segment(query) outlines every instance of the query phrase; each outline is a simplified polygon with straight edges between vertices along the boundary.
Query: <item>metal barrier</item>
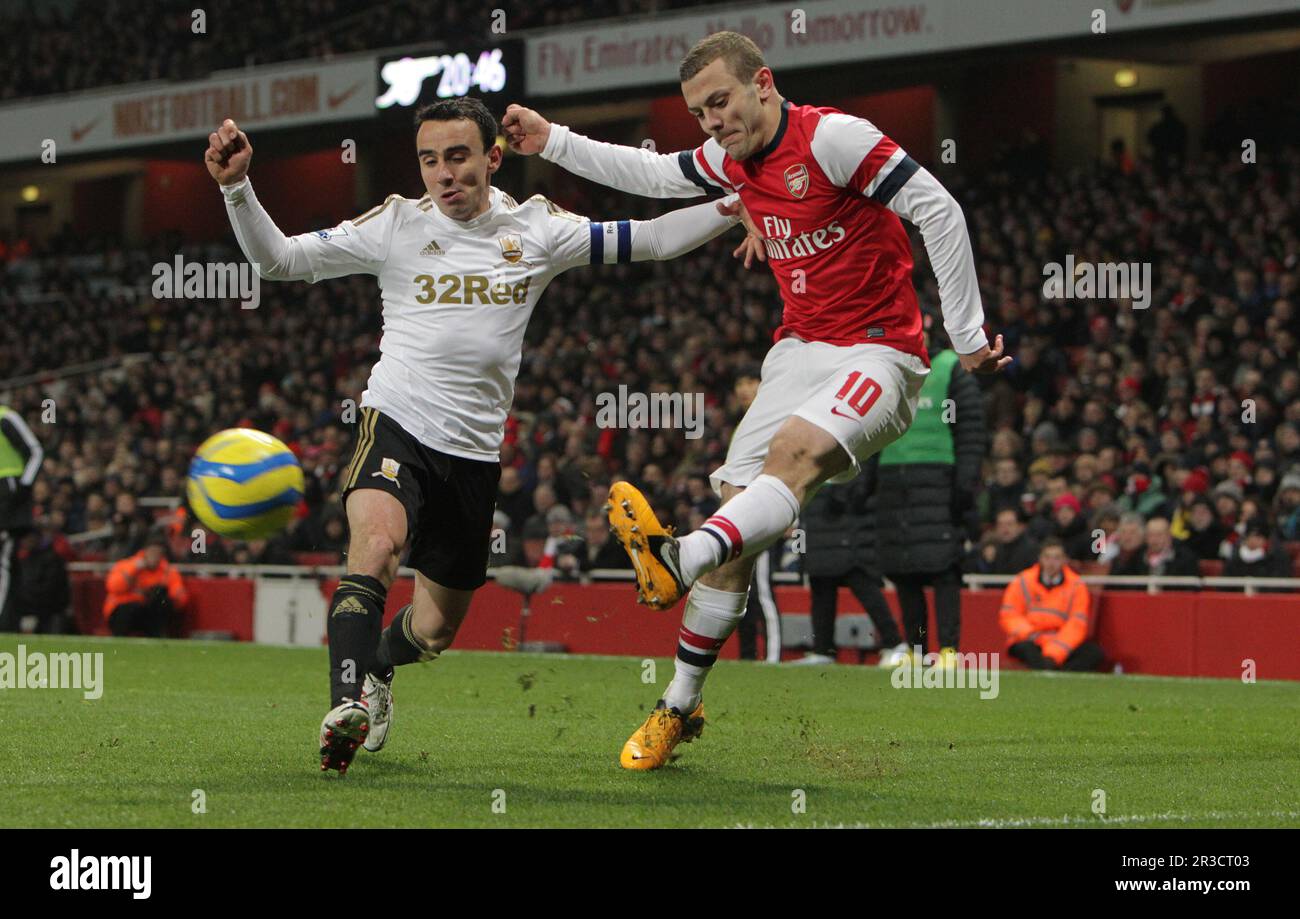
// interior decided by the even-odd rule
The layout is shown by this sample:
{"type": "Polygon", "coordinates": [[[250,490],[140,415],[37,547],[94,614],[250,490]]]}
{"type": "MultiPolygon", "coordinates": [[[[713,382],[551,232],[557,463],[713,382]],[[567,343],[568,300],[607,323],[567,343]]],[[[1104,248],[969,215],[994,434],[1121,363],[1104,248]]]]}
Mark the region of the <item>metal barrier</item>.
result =
{"type": "MultiPolygon", "coordinates": [[[[1247,596],[1257,595],[1261,590],[1300,592],[1300,578],[1083,575],[1082,581],[1090,586],[1107,587],[1140,588],[1151,594],[1158,594],[1167,589],[1199,590],[1203,589],[1240,590],[1247,596]]],[[[181,563],[172,565],[185,576],[308,578],[322,579],[341,576],[347,572],[345,566],[254,565],[181,563]]],[[[1017,576],[1004,574],[968,574],[963,576],[964,586],[972,590],[1003,587],[1017,576]]],[[[635,573],[626,569],[594,569],[583,574],[579,581],[632,581],[635,573]]],[[[107,575],[114,562],[72,562],[67,566],[70,571],[107,575]]],[[[773,575],[774,584],[799,585],[805,583],[802,575],[791,572],[779,572],[773,575]]],[[[414,569],[403,567],[398,570],[399,577],[415,577],[414,569]]],[[[494,577],[494,569],[488,569],[489,578],[494,577]]]]}
{"type": "MultiPolygon", "coordinates": [[[[1257,594],[1262,590],[1300,591],[1300,578],[1163,576],[1081,575],[1081,580],[1090,586],[1107,587],[1140,588],[1151,594],[1159,594],[1164,589],[1212,589],[1241,590],[1248,596],[1257,594]]],[[[992,574],[969,574],[963,576],[964,585],[973,590],[978,590],[984,587],[1002,587],[1011,582],[1018,575],[992,574]]]]}

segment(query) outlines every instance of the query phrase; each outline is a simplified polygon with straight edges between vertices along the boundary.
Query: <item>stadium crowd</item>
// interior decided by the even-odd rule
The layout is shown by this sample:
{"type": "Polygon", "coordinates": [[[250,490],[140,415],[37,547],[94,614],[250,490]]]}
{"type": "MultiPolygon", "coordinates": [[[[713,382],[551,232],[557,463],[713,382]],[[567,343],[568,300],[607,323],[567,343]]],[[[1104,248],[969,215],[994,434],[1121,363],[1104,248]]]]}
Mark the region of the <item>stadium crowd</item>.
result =
{"type": "MultiPolygon", "coordinates": [[[[1077,565],[1128,574],[1291,574],[1285,543],[1300,540],[1300,365],[1297,361],[1296,285],[1300,270],[1300,149],[1292,144],[1245,166],[1228,154],[1208,153],[1158,169],[1147,163],[1065,175],[1048,174],[1027,157],[1009,156],[993,173],[942,175],[968,215],[990,330],[1003,332],[1015,362],[997,378],[981,379],[990,446],[964,570],[1009,574],[1033,562],[1039,540],[1057,536],[1077,565]],[[1078,261],[1151,263],[1152,292],[1147,310],[1121,300],[1046,298],[1043,270],[1069,253],[1078,261]]],[[[307,498],[290,532],[269,542],[229,546],[213,536],[197,555],[183,507],[164,516],[176,561],[337,561],[346,536],[336,485],[351,448],[345,400],[359,400],[381,331],[377,289],[370,279],[265,286],[260,309],[148,297],[149,266],[173,257],[176,239],[129,251],[113,242],[62,236],[31,257],[8,262],[0,279],[0,322],[25,334],[0,341],[0,361],[13,377],[110,357],[114,367],[22,383],[0,398],[20,411],[44,441],[48,460],[34,492],[45,540],[70,556],[117,559],[138,549],[161,513],[141,499],[180,497],[191,452],[211,432],[241,423],[273,432],[294,447],[307,472],[307,498]]],[[[722,459],[780,317],[777,288],[762,265],[746,272],[730,255],[735,241],[726,236],[681,261],[577,270],[554,281],[532,319],[504,449],[498,524],[511,537],[499,561],[588,569],[622,562],[605,541],[601,504],[611,479],[625,475],[647,490],[663,517],[688,532],[717,506],[706,476],[722,459]],[[633,392],[704,394],[704,436],[692,441],[680,430],[598,428],[595,396],[622,386],[633,392]]],[[[574,184],[552,190],[562,204],[595,217],[649,215],[661,205],[574,184]]],[[[942,342],[936,284],[917,239],[918,290],[938,349],[942,342]]],[[[234,259],[233,248],[185,248],[187,259],[234,259]]]]}
{"type": "Polygon", "coordinates": [[[651,13],[721,2],[725,0],[583,0],[561,3],[475,3],[470,0],[441,0],[432,16],[430,5],[416,0],[379,0],[358,6],[341,0],[278,0],[273,4],[248,0],[219,0],[205,5],[204,31],[195,33],[194,4],[177,0],[74,0],[70,4],[29,1],[19,13],[0,10],[0,33],[22,39],[0,43],[0,101],[161,79],[197,79],[218,70],[306,59],[321,60],[348,53],[427,42],[434,45],[500,40],[502,25],[507,32],[651,13]],[[497,9],[507,14],[503,23],[494,15],[497,9]]]}

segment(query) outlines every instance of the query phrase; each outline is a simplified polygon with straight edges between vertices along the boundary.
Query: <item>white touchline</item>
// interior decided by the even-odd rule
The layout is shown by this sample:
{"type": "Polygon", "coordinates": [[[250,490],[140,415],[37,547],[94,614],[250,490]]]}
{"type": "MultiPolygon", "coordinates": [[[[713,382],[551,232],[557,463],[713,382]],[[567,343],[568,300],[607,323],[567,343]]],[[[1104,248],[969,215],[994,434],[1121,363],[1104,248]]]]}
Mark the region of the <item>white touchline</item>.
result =
{"type": "MultiPolygon", "coordinates": [[[[1073,825],[1102,827],[1113,824],[1144,823],[1163,821],[1187,822],[1209,820],[1238,820],[1268,818],[1300,819],[1300,811],[1208,811],[1197,813],[1167,813],[1138,815],[1035,817],[987,817],[959,821],[955,820],[906,824],[886,822],[829,823],[811,824],[808,828],[878,829],[997,828],[1068,826],[1073,825]]],[[[777,828],[784,825],[734,824],[734,828],[777,828]]]]}

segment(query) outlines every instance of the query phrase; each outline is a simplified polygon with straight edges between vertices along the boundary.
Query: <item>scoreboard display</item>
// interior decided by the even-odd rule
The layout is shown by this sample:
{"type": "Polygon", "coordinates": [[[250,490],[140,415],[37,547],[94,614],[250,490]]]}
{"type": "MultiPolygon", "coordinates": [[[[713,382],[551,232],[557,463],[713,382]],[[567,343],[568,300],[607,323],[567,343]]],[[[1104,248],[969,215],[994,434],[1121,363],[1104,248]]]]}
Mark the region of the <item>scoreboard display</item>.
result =
{"type": "Polygon", "coordinates": [[[406,109],[443,99],[467,96],[479,97],[490,105],[508,91],[513,99],[523,97],[523,48],[519,41],[510,41],[490,46],[445,48],[378,59],[375,107],[381,111],[406,109]]]}

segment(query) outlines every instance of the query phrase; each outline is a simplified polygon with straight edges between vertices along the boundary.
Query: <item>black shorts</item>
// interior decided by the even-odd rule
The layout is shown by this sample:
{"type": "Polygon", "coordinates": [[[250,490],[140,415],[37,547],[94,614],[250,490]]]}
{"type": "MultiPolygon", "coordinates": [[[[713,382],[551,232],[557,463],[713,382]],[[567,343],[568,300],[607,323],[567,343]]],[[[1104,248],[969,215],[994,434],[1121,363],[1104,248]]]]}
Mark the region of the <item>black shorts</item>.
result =
{"type": "Polygon", "coordinates": [[[363,407],[357,429],[357,441],[352,460],[343,480],[343,501],[354,490],[366,488],[380,489],[399,499],[406,511],[410,549],[407,565],[443,587],[472,591],[485,583],[496,497],[501,471],[500,462],[475,460],[449,455],[420,443],[391,418],[373,408],[363,407]]]}

